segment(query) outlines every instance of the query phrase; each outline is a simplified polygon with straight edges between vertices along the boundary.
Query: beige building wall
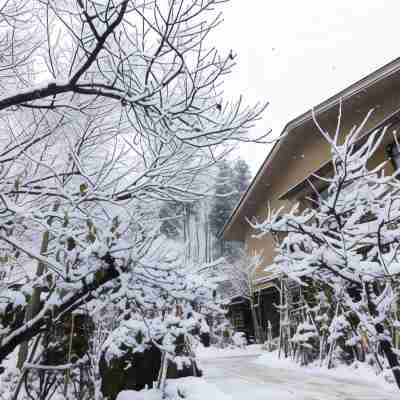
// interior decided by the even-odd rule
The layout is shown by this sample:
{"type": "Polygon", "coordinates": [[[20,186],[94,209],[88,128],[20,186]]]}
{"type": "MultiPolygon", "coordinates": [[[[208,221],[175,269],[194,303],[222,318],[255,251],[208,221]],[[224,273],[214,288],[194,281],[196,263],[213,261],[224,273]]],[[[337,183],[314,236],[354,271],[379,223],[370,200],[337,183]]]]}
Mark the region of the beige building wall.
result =
{"type": "MultiPolygon", "coordinates": [[[[306,194],[300,192],[286,200],[279,200],[279,197],[308,177],[325,163],[331,159],[330,148],[326,141],[318,131],[314,121],[310,120],[292,129],[272,159],[267,172],[268,178],[260,183],[264,186],[258,189],[260,193],[255,209],[255,215],[246,215],[249,219],[254,216],[260,221],[266,216],[268,203],[274,210],[283,206],[287,209],[306,194]]],[[[343,103],[342,108],[341,133],[346,134],[356,125],[360,125],[369,110],[374,109],[363,131],[365,133],[372,129],[397,110],[400,106],[400,78],[398,81],[389,85],[383,84],[374,90],[366,91],[343,103]]],[[[244,236],[247,247],[250,254],[262,253],[265,261],[256,273],[256,278],[260,278],[269,274],[264,269],[273,263],[275,245],[272,236],[266,236],[261,239],[253,238],[254,232],[249,225],[242,223],[240,229],[244,229],[244,236]]],[[[318,122],[324,130],[334,134],[336,127],[339,110],[338,105],[318,117],[318,122]]],[[[387,158],[386,146],[393,141],[393,128],[386,134],[386,139],[371,164],[376,165],[387,158]]],[[[390,162],[387,168],[391,172],[390,162]]]]}

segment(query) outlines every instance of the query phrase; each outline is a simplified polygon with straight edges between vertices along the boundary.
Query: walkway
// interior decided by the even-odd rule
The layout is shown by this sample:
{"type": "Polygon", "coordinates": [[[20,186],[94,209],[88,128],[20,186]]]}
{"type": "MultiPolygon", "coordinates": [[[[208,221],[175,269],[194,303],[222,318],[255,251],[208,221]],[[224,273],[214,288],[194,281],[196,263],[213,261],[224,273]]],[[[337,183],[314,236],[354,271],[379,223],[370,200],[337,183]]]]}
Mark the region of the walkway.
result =
{"type": "Polygon", "coordinates": [[[388,386],[380,385],[375,382],[369,382],[364,378],[333,377],[318,370],[306,371],[299,369],[273,368],[268,366],[255,364],[256,355],[220,358],[207,358],[200,360],[205,372],[205,377],[208,382],[216,384],[221,391],[232,396],[233,400],[396,400],[400,399],[400,393],[388,386]]]}

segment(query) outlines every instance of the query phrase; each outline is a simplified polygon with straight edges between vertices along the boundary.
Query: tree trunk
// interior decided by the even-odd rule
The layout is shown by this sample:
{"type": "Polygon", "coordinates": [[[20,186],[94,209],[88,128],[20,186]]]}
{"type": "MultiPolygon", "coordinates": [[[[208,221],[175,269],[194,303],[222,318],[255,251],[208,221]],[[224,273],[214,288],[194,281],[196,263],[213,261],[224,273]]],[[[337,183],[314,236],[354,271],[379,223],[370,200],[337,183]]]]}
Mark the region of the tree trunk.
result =
{"type": "Polygon", "coordinates": [[[250,300],[250,305],[251,313],[253,321],[255,337],[256,343],[259,344],[263,343],[263,340],[260,328],[259,323],[255,309],[254,305],[254,301],[252,297],[250,300]]]}
{"type": "MultiPolygon", "coordinates": [[[[379,343],[392,371],[394,378],[399,389],[400,389],[400,365],[397,356],[393,350],[393,344],[386,338],[384,326],[380,323],[376,323],[375,328],[379,338],[379,343]]],[[[365,289],[367,296],[367,302],[369,311],[372,316],[377,317],[379,314],[376,307],[375,303],[371,300],[371,287],[367,282],[365,285],[365,289]]]]}
{"type": "MultiPolygon", "coordinates": [[[[40,310],[40,300],[42,289],[40,288],[34,288],[26,311],[25,321],[27,322],[32,319],[37,315],[40,310]]],[[[17,367],[22,370],[24,364],[27,358],[28,354],[28,341],[24,341],[20,346],[18,357],[17,367]]],[[[42,240],[40,254],[43,255],[47,252],[48,248],[49,240],[49,231],[45,231],[43,235],[42,240]]],[[[37,268],[36,277],[42,276],[45,271],[46,267],[43,263],[39,262],[37,268]]]]}
{"type": "MultiPolygon", "coordinates": [[[[394,353],[392,344],[389,340],[385,339],[380,339],[379,341],[381,348],[387,359],[397,385],[400,390],[400,366],[397,355],[394,353]]],[[[384,337],[384,328],[382,324],[375,324],[375,328],[380,337],[384,337]]]]}

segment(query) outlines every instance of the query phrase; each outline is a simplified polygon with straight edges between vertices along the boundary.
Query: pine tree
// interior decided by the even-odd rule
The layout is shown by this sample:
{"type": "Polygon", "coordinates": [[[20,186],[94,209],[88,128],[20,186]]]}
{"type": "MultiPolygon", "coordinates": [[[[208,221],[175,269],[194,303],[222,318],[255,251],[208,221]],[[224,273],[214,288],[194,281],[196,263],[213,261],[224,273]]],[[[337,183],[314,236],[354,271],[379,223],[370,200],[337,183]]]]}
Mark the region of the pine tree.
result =
{"type": "Polygon", "coordinates": [[[159,217],[161,221],[160,231],[166,236],[171,239],[176,238],[179,236],[181,229],[182,231],[183,222],[182,222],[184,214],[184,204],[176,202],[166,202],[161,208],[159,213],[159,217]]]}
{"type": "Polygon", "coordinates": [[[216,236],[219,234],[230,215],[234,206],[237,197],[236,190],[233,183],[234,179],[233,171],[228,161],[224,160],[218,165],[218,173],[216,178],[215,191],[215,200],[210,212],[210,226],[212,233],[216,236]]]}
{"type": "Polygon", "coordinates": [[[235,162],[233,170],[234,170],[234,186],[237,191],[237,201],[239,201],[241,196],[244,194],[248,187],[251,179],[251,172],[249,166],[244,159],[240,158],[235,162]]]}

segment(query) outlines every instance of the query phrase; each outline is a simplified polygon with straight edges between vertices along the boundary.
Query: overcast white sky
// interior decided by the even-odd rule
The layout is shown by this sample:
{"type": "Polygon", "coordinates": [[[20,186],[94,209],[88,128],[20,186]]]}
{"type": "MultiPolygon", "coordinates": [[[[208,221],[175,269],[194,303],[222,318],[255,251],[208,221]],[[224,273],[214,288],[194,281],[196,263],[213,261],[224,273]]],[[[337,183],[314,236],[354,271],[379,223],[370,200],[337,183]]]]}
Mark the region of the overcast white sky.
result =
{"type": "MultiPolygon", "coordinates": [[[[244,95],[247,102],[266,101],[270,103],[263,119],[256,128],[258,133],[272,128],[275,134],[279,133],[287,122],[376,69],[400,55],[400,0],[305,0],[301,1],[291,0],[232,0],[223,7],[225,21],[219,28],[216,37],[216,44],[221,50],[232,49],[237,53],[237,65],[234,71],[226,80],[226,96],[244,95]]],[[[254,174],[268,153],[269,146],[254,145],[241,146],[241,154],[251,166],[254,174]]]]}

